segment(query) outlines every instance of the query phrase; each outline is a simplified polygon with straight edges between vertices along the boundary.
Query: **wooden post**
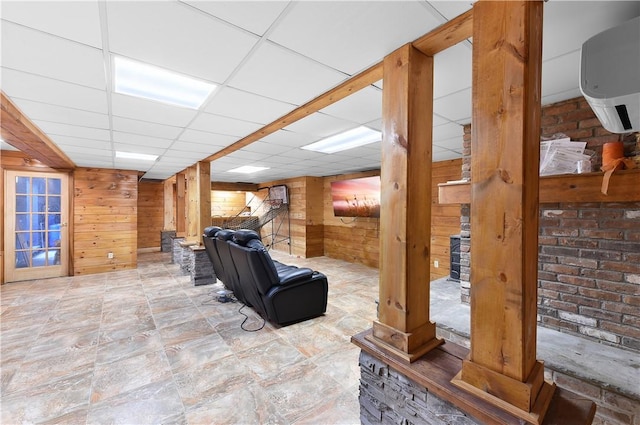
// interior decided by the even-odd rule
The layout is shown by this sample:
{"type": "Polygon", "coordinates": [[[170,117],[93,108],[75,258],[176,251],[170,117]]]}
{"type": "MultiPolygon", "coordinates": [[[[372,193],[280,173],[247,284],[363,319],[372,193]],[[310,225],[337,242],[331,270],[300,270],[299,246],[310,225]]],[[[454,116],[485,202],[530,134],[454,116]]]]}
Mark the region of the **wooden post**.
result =
{"type": "Polygon", "coordinates": [[[433,89],[433,57],[423,54],[409,43],[384,58],[383,129],[381,175],[380,289],[379,319],[373,323],[372,341],[409,363],[443,342],[435,337],[435,324],[429,321],[430,253],[432,142],[433,89]]]}
{"type": "Polygon", "coordinates": [[[187,169],[188,216],[187,225],[187,232],[186,241],[201,243],[201,236],[204,228],[211,225],[211,191],[210,168],[210,163],[201,161],[187,169]]]}
{"type": "Polygon", "coordinates": [[[536,359],[538,220],[538,178],[541,99],[542,1],[479,1],[474,7],[473,53],[473,115],[472,119],[471,244],[471,352],[453,383],[532,423],[541,423],[555,388],[544,380],[544,366],[536,359]]]}
{"type": "Polygon", "coordinates": [[[163,200],[163,230],[167,231],[170,230],[176,230],[176,225],[174,213],[175,203],[175,178],[171,178],[164,181],[163,184],[164,193],[163,200]]]}
{"type": "Polygon", "coordinates": [[[187,208],[185,200],[186,190],[186,178],[184,173],[177,173],[176,176],[176,235],[179,237],[186,237],[186,216],[187,208]]]}

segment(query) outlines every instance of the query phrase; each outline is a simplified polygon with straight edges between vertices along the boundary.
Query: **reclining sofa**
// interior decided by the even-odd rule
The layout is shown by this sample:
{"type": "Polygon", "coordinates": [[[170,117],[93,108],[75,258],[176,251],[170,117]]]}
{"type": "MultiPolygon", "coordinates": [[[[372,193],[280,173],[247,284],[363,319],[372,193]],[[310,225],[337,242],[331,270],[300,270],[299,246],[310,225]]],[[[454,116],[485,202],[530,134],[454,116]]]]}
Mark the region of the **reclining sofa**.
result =
{"type": "Polygon", "coordinates": [[[272,259],[261,241],[258,233],[252,230],[236,230],[222,229],[216,226],[205,227],[203,241],[208,255],[217,276],[228,289],[234,292],[236,299],[251,307],[266,320],[278,325],[287,325],[320,316],[326,311],[328,287],[327,279],[325,275],[312,269],[283,264],[272,259]]]}

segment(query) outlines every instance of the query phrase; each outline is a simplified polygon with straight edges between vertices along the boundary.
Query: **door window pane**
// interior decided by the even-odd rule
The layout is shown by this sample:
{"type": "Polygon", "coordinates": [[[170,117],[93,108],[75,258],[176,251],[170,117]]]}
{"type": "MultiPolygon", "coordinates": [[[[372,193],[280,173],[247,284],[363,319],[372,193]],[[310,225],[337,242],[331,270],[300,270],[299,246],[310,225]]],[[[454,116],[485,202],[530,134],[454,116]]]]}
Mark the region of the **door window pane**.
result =
{"type": "Polygon", "coordinates": [[[32,267],[42,267],[47,265],[47,251],[45,250],[34,250],[32,256],[32,267]]]}
{"type": "Polygon", "coordinates": [[[30,267],[29,256],[29,251],[16,251],[16,268],[25,268],[30,267]]]}
{"type": "Polygon", "coordinates": [[[17,195],[16,198],[16,212],[29,212],[30,210],[30,205],[29,200],[31,199],[27,196],[23,195],[17,195]]]}
{"type": "Polygon", "coordinates": [[[42,194],[42,195],[46,194],[46,179],[44,178],[35,178],[35,176],[32,180],[32,193],[35,194],[42,194]]]}
{"type": "Polygon", "coordinates": [[[19,231],[26,231],[30,229],[29,220],[29,214],[16,214],[16,230],[19,231]]]}
{"type": "Polygon", "coordinates": [[[47,187],[49,195],[60,195],[61,193],[61,179],[54,178],[56,179],[49,178],[47,181],[48,187],[47,187]]]}
{"type": "Polygon", "coordinates": [[[32,199],[32,211],[35,212],[46,212],[46,196],[33,196],[32,199]]]}
{"type": "Polygon", "coordinates": [[[58,196],[49,196],[48,199],[48,212],[61,212],[61,198],[58,196]]]}
{"type": "Polygon", "coordinates": [[[25,194],[29,193],[29,186],[30,178],[28,177],[16,177],[16,193],[21,194],[25,194]]]}

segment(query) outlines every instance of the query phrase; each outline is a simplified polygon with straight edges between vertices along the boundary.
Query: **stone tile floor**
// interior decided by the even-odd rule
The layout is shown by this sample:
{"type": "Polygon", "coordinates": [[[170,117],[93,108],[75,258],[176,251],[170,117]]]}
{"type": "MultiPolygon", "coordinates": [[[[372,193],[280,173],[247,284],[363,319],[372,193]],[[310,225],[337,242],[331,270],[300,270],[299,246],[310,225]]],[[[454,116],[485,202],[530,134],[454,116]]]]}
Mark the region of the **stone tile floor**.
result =
{"type": "MultiPolygon", "coordinates": [[[[91,275],[2,284],[0,301],[1,395],[1,423],[76,424],[263,424],[359,424],[358,388],[359,384],[358,349],[349,342],[352,335],[370,327],[375,318],[378,287],[377,270],[324,257],[304,260],[273,252],[274,257],[286,263],[309,266],[326,274],[329,280],[329,302],[325,316],[279,329],[268,323],[260,331],[250,332],[240,329],[245,316],[238,312],[240,303],[219,303],[210,296],[217,285],[193,287],[188,276],[182,276],[178,265],[170,264],[170,254],[157,252],[138,255],[138,269],[91,275]]],[[[251,330],[261,326],[262,320],[249,308],[243,308],[249,318],[243,326],[251,330]]]]}

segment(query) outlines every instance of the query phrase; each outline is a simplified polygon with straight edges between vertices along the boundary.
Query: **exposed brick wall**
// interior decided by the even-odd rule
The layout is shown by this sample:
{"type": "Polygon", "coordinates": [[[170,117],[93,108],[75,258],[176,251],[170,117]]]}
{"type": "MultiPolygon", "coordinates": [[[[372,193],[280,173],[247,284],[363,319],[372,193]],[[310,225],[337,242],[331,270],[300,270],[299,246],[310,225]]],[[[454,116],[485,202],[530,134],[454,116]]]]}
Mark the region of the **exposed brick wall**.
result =
{"type": "Polygon", "coordinates": [[[580,334],[612,344],[640,351],[640,202],[634,203],[615,203],[543,204],[540,209],[538,310],[539,320],[545,326],[580,334]]]}
{"type": "MultiPolygon", "coordinates": [[[[640,351],[640,202],[627,203],[570,203],[544,204],[540,206],[538,319],[541,325],[590,338],[626,349],[640,351]]],[[[573,140],[587,141],[587,148],[596,152],[593,163],[594,172],[601,166],[602,144],[613,141],[624,141],[625,155],[631,156],[636,148],[635,135],[610,134],[602,127],[585,100],[581,97],[543,107],[541,135],[547,137],[562,132],[573,140]]],[[[470,241],[469,205],[461,205],[461,300],[469,303],[471,254],[470,241]]],[[[471,126],[464,126],[463,178],[471,179],[471,126]]]]}

